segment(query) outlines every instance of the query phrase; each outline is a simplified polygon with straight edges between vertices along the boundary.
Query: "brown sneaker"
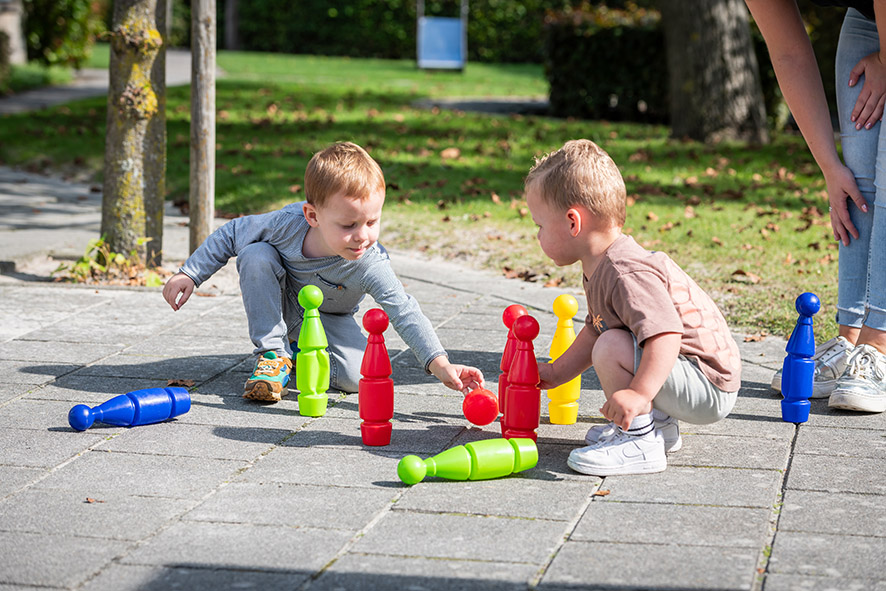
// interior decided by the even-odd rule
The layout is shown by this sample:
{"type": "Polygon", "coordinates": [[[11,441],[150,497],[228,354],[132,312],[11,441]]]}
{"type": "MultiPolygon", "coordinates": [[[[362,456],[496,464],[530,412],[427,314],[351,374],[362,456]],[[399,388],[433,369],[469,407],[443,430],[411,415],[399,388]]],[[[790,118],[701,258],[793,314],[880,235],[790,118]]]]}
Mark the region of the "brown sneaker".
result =
{"type": "Polygon", "coordinates": [[[252,376],[246,381],[244,389],[244,398],[262,401],[279,401],[288,394],[288,387],[292,365],[290,358],[278,357],[274,351],[268,351],[258,358],[252,376]]]}

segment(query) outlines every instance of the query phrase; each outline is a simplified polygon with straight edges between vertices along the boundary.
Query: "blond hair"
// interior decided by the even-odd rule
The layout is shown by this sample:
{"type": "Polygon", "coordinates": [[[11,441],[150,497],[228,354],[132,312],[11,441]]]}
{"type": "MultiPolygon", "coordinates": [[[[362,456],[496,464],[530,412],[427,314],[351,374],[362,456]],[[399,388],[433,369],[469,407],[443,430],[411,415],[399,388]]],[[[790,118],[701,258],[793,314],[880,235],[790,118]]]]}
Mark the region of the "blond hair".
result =
{"type": "Polygon", "coordinates": [[[607,153],[591,140],[570,140],[560,149],[537,160],[526,177],[525,186],[537,185],[542,199],[550,205],[564,211],[576,205],[582,205],[595,215],[611,222],[618,227],[624,226],[626,211],[626,190],[624,181],[615,163],[607,153]]]}
{"type": "Polygon", "coordinates": [[[385,188],[384,176],[380,167],[364,149],[352,142],[339,142],[328,147],[314,155],[307,165],[305,176],[305,190],[308,203],[316,207],[322,207],[329,197],[341,193],[349,197],[364,200],[374,193],[385,188]]]}

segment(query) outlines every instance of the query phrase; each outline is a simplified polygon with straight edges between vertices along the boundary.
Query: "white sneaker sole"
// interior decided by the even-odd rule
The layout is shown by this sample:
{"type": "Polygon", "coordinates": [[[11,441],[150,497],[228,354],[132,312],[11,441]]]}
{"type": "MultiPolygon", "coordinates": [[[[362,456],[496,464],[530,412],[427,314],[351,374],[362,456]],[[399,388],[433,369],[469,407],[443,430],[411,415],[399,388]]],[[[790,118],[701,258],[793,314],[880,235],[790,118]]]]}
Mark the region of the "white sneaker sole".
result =
{"type": "MultiPolygon", "coordinates": [[[[826,398],[830,396],[834,389],[836,384],[836,380],[831,381],[813,382],[813,390],[810,398],[815,399],[826,398]]],[[[775,390],[781,393],[782,392],[781,379],[781,374],[774,375],[770,386],[775,390]]]]}
{"type": "Polygon", "coordinates": [[[656,460],[650,460],[642,462],[633,463],[629,465],[613,466],[603,467],[584,464],[574,461],[571,457],[567,459],[567,465],[573,470],[583,474],[597,476],[609,476],[632,475],[656,473],[664,471],[667,467],[667,463],[666,459],[656,460]]]}
{"type": "MultiPolygon", "coordinates": [[[[676,440],[665,439],[665,449],[666,453],[673,453],[679,451],[682,447],[682,437],[678,432],[678,436],[676,440]]],[[[595,439],[589,438],[586,434],[585,441],[586,445],[593,445],[597,443],[600,439],[595,439]]]]}
{"type": "Polygon", "coordinates": [[[875,397],[847,392],[834,392],[830,397],[828,404],[829,408],[861,412],[880,413],[886,411],[886,396],[879,396],[875,397]]]}

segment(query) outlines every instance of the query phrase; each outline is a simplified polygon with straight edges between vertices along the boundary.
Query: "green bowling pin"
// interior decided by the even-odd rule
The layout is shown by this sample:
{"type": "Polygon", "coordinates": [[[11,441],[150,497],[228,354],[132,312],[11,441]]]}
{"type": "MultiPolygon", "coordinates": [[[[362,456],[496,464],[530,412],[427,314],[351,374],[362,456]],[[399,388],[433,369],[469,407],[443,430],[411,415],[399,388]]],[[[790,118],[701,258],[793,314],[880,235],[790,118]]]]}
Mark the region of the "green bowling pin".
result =
{"type": "Polygon", "coordinates": [[[427,476],[437,476],[454,480],[480,480],[496,478],[529,469],[535,466],[538,460],[538,453],[535,441],[527,438],[484,440],[456,446],[425,460],[413,455],[406,456],[399,461],[397,472],[400,480],[409,485],[420,482],[427,476]]]}
{"type": "Polygon", "coordinates": [[[299,350],[296,356],[296,385],[299,391],[298,399],[299,413],[303,416],[319,417],[325,414],[328,400],[327,391],[329,387],[330,373],[330,363],[327,350],[328,342],[322,325],[318,309],[323,301],[322,291],[314,285],[306,285],[299,291],[298,301],[305,311],[297,343],[299,350]]]}

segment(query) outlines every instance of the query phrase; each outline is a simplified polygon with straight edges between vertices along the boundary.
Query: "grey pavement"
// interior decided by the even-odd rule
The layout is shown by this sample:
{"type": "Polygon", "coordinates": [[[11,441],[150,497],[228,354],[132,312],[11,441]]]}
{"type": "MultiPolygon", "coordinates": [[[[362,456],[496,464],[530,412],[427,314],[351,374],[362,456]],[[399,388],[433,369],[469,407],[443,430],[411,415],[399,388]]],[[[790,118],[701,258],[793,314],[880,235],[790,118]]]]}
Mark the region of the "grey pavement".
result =
{"type": "MultiPolygon", "coordinates": [[[[293,395],[276,404],[258,404],[240,397],[253,360],[234,268],[230,264],[177,313],[165,306],[158,289],[62,284],[47,280],[58,260],[79,255],[97,234],[101,194],[87,185],[0,168],[0,396],[0,591],[15,589],[329,589],[560,589],[718,589],[765,590],[886,589],[886,483],[886,414],[863,415],[829,410],[823,400],[813,401],[811,419],[799,426],[780,420],[780,396],[769,388],[770,377],[783,359],[785,341],[771,337],[756,343],[735,332],[744,359],[743,386],[732,415],[714,426],[681,425],[685,447],[670,457],[667,471],[655,475],[596,478],[573,473],[564,462],[590,425],[600,423],[603,395],[592,370],[583,377],[578,424],[550,425],[543,397],[538,466],[519,475],[488,481],[456,482],[433,478],[408,488],[396,478],[396,464],[404,454],[432,455],[459,443],[500,436],[498,425],[472,427],[461,414],[461,396],[427,377],[391,329],[385,333],[394,366],[395,411],[392,443],[384,448],[361,445],[357,396],[332,393],[325,417],[301,417],[293,395]],[[191,411],[167,422],[128,429],[99,424],[82,433],[67,426],[67,411],[76,403],[96,404],[130,390],[167,385],[168,380],[193,380],[191,411]]],[[[557,323],[550,304],[563,290],[512,280],[453,261],[427,260],[409,252],[392,252],[395,270],[434,324],[453,361],[478,365],[494,390],[506,332],[500,314],[511,303],[525,304],[542,325],[535,352],[544,357],[557,323]]],[[[186,218],[168,209],[164,233],[164,258],[172,268],[187,255],[186,218]]]]}

